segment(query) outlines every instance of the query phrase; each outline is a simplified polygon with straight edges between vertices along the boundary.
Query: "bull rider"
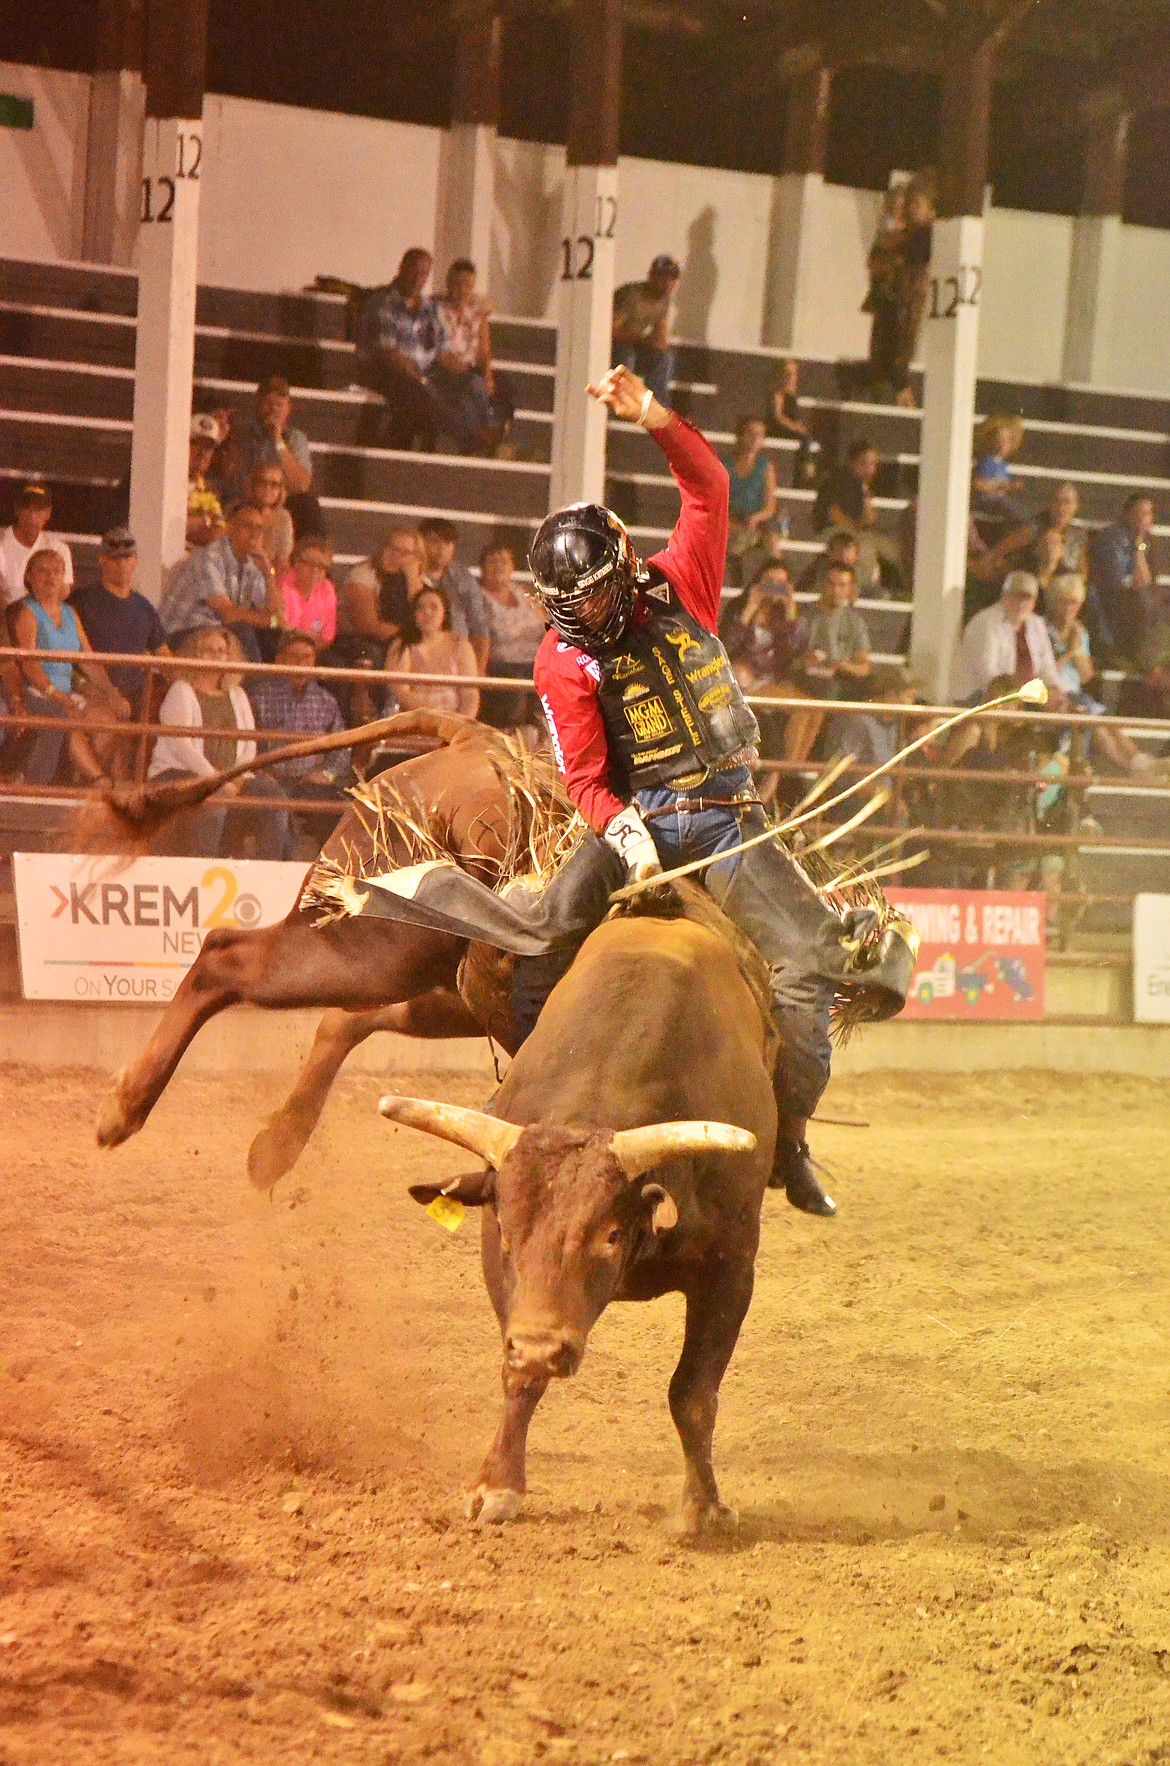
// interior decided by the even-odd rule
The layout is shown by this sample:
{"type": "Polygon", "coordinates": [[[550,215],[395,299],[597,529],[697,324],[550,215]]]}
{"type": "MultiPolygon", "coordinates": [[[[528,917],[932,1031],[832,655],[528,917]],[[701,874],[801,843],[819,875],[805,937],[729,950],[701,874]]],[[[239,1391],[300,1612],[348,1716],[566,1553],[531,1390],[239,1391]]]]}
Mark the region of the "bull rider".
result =
{"type": "MultiPolygon", "coordinates": [[[[640,424],[664,453],[681,493],[681,515],[665,549],[642,561],[623,522],[605,506],[579,502],[546,518],[531,547],[532,591],[551,623],[534,662],[534,678],[566,790],[586,822],[620,861],[630,882],[736,846],[768,825],[751,776],[760,734],[717,633],[728,529],[729,480],[724,466],[698,430],[660,403],[637,375],[618,365],[587,390],[617,417],[640,424]]],[[[892,925],[867,950],[863,975],[858,950],[875,923],[860,909],[843,918],[827,906],[776,839],[711,866],[705,872],[707,888],[768,962],[781,1050],[775,1071],[778,1135],[771,1187],[784,1189],[791,1205],[818,1216],[836,1213],[810,1161],[806,1129],[830,1074],[829,1009],[838,990],[861,985],[886,1017],[901,1009],[913,966],[913,952],[892,925]]],[[[535,1009],[554,978],[542,957],[521,957],[516,966],[516,1003],[522,1012],[526,979],[535,1009]]]]}

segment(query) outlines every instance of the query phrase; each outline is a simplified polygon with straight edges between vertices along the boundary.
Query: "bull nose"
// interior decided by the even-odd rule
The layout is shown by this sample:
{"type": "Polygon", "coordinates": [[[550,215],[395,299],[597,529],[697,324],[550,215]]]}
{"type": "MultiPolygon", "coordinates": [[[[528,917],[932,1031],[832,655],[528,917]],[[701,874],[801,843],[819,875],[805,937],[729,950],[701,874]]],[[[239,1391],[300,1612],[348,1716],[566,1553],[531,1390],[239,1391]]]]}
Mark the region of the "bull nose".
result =
{"type": "Polygon", "coordinates": [[[505,1342],[505,1353],[508,1366],[512,1369],[550,1378],[568,1377],[577,1370],[583,1355],[584,1343],[570,1331],[557,1329],[520,1329],[509,1332],[505,1342]]]}

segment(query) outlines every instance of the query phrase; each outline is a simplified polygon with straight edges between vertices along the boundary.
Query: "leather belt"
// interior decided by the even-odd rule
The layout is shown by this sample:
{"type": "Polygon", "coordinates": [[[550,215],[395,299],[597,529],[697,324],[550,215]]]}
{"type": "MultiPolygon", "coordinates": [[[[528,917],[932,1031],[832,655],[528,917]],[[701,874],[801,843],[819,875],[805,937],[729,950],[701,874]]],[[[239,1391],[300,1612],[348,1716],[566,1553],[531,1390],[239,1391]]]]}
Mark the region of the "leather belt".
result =
{"type": "Polygon", "coordinates": [[[680,795],[672,805],[641,810],[643,820],[649,820],[681,812],[694,813],[712,809],[732,809],[754,806],[763,807],[762,800],[758,795],[745,795],[728,798],[694,797],[680,795]]]}

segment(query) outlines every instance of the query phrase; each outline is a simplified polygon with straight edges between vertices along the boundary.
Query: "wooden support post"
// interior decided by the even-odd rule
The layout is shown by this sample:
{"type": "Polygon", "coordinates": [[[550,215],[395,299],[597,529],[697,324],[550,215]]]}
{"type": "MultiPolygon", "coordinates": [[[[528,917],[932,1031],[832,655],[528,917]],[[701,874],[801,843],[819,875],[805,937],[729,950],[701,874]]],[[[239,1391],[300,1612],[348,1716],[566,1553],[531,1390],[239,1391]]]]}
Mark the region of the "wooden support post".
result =
{"type": "Polygon", "coordinates": [[[1113,329],[1131,118],[1131,111],[1110,106],[1089,119],[1085,144],[1085,186],[1081,209],[1074,226],[1062,364],[1063,378],[1075,382],[1099,382],[1107,378],[1107,362],[1113,329]]]}
{"type": "Polygon", "coordinates": [[[813,287],[817,249],[824,212],[824,170],[832,79],[832,72],[818,55],[791,77],[787,90],[787,109],[781,170],[774,182],[770,225],[768,290],[764,322],[763,342],[801,353],[811,348],[816,322],[813,287]]]}
{"type": "Polygon", "coordinates": [[[921,347],[925,376],[920,455],[911,645],[913,664],[933,702],[948,698],[952,665],[962,625],[967,550],[983,247],[983,210],[991,87],[996,42],[992,39],[969,48],[957,44],[944,86],[938,217],[934,225],[930,276],[921,347]]]}
{"type": "Polygon", "coordinates": [[[570,75],[571,108],[563,205],[550,509],[575,500],[604,501],[606,418],[605,409],[587,397],[584,388],[606,370],[610,362],[617,216],[617,169],[621,84],[622,33],[621,0],[576,0],[570,75]]]}
{"type": "Polygon", "coordinates": [[[153,600],[159,600],[167,571],[184,556],[188,474],[188,442],[193,388],[203,94],[208,0],[149,0],[146,46],[146,123],[140,191],[139,242],[139,281],[130,513],[140,558],[139,588],[153,600]]]}
{"type": "Polygon", "coordinates": [[[144,0],[104,0],[99,14],[97,51],[91,80],[87,126],[84,200],[78,253],[85,261],[129,267],[137,238],[145,97],[142,73],[144,50],[144,0]]]}
{"type": "Polygon", "coordinates": [[[490,288],[492,223],[494,210],[495,157],[500,101],[501,18],[498,0],[467,0],[455,13],[456,40],[451,122],[441,141],[435,239],[436,281],[441,285],[452,260],[467,257],[477,265],[481,287],[490,288]]]}

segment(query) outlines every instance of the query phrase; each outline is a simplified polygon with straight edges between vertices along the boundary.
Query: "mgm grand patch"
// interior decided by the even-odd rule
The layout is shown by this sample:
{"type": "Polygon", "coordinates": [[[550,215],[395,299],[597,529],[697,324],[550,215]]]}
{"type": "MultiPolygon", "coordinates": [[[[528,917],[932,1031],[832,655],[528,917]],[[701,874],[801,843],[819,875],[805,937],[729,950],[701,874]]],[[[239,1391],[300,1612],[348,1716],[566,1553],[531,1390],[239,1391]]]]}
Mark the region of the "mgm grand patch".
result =
{"type": "Polygon", "coordinates": [[[647,700],[624,706],[624,714],[632,729],[638,743],[659,740],[670,733],[672,726],[670,718],[660,697],[655,696],[647,700]]]}

